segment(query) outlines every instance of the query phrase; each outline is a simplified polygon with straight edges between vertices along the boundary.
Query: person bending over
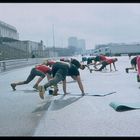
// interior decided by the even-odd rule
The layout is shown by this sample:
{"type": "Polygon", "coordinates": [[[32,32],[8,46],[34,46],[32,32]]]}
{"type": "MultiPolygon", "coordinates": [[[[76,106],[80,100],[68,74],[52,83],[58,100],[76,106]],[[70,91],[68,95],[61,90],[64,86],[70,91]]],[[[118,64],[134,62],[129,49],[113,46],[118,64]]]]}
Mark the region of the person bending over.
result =
{"type": "Polygon", "coordinates": [[[129,73],[129,70],[133,70],[137,71],[137,58],[139,56],[137,56],[133,58],[132,58],[130,62],[131,63],[131,67],[125,69],[126,73],[129,73]]]}
{"type": "Polygon", "coordinates": [[[96,66],[101,64],[102,65],[99,69],[95,69],[95,71],[101,71],[108,65],[110,65],[110,73],[112,70],[112,66],[111,65],[112,63],[116,72],[117,70],[115,64],[116,60],[117,61],[119,60],[116,58],[110,58],[112,59],[109,58],[107,59],[106,60],[101,62],[101,63],[96,64],[96,66]]]}
{"type": "Polygon", "coordinates": [[[53,85],[55,86],[53,87],[56,87],[56,89],[54,88],[54,90],[58,90],[57,89],[56,84],[57,85],[61,80],[62,82],[64,95],[68,94],[67,93],[66,88],[66,76],[70,76],[75,80],[76,80],[80,89],[82,93],[83,96],[85,94],[84,91],[83,85],[81,80],[80,73],[78,69],[74,64],[65,62],[55,62],[57,63],[53,64],[52,69],[52,74],[53,78],[48,81],[49,82],[43,85],[39,85],[38,87],[39,93],[40,98],[43,99],[44,99],[44,95],[46,90],[47,90],[47,88],[53,85]]]}
{"type": "Polygon", "coordinates": [[[42,65],[38,65],[31,69],[30,73],[26,80],[24,81],[17,82],[11,83],[11,86],[14,91],[17,89],[15,87],[18,85],[28,84],[30,82],[37,76],[41,77],[37,80],[37,81],[33,87],[33,88],[37,89],[38,88],[38,84],[42,81],[45,76],[47,76],[48,80],[51,79],[51,68],[45,65],[41,64],[42,65]]]}

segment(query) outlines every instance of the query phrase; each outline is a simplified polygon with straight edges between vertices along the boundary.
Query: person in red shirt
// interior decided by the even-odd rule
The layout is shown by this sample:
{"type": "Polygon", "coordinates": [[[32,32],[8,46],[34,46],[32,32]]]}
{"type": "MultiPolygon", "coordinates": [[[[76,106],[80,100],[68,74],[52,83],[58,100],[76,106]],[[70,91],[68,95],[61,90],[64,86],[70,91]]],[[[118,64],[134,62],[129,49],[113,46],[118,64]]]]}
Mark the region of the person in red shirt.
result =
{"type": "Polygon", "coordinates": [[[101,54],[97,56],[94,58],[94,65],[98,64],[96,63],[98,62],[102,62],[106,60],[107,59],[106,56],[105,56],[101,54]]]}
{"type": "Polygon", "coordinates": [[[51,79],[51,68],[45,65],[41,64],[42,65],[38,65],[31,69],[31,71],[29,75],[25,81],[18,82],[12,83],[11,84],[12,89],[15,91],[17,89],[15,87],[18,85],[28,84],[30,82],[37,76],[41,76],[40,77],[37,81],[33,87],[33,88],[37,89],[38,88],[38,84],[42,81],[45,76],[47,76],[48,80],[51,79]]]}
{"type": "Polygon", "coordinates": [[[107,59],[97,64],[96,65],[96,66],[101,64],[102,65],[99,69],[95,69],[95,71],[102,71],[102,69],[103,69],[108,65],[110,65],[110,71],[112,71],[112,69],[111,65],[112,63],[116,72],[117,70],[115,64],[116,60],[117,61],[119,60],[116,58],[107,58],[107,59]]]}
{"type": "MultiPolygon", "coordinates": [[[[94,65],[94,68],[97,69],[96,65],[98,61],[100,63],[101,63],[107,59],[107,57],[105,55],[101,54],[99,55],[97,55],[96,58],[95,56],[93,60],[95,61],[92,63],[87,64],[88,68],[90,65],[94,65]]],[[[92,72],[92,69],[89,71],[92,72]]]]}

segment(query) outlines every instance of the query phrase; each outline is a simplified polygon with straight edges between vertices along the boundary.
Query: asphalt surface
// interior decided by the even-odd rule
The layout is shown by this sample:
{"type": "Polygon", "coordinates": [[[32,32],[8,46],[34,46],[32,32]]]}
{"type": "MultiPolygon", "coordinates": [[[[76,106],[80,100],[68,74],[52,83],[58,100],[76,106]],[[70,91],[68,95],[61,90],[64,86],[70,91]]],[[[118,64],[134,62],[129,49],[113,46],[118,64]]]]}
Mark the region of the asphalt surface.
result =
{"type": "MultiPolygon", "coordinates": [[[[62,96],[64,95],[52,96],[48,95],[47,90],[46,92],[45,99],[43,100],[39,98],[38,92],[33,91],[32,87],[37,79],[37,78],[33,81],[27,85],[18,86],[16,92],[11,90],[10,83],[14,81],[21,81],[26,79],[27,77],[32,67],[32,66],[10,71],[5,73],[0,73],[0,86],[1,84],[0,93],[0,136],[67,136],[140,136],[140,124],[139,126],[140,118],[140,109],[121,112],[118,112],[109,106],[109,103],[113,101],[126,102],[140,102],[140,93],[139,84],[136,80],[136,72],[131,72],[127,74],[124,69],[130,65],[129,59],[126,55],[126,57],[118,57],[118,61],[116,64],[118,71],[114,72],[96,72],[90,73],[87,68],[84,71],[80,70],[81,77],[84,87],[86,93],[95,94],[102,94],[111,92],[116,90],[116,93],[106,96],[102,97],[96,96],[78,96],[70,95],[62,96]]],[[[80,90],[76,82],[72,82],[72,78],[68,77],[67,91],[73,94],[81,94],[80,90]]],[[[61,84],[59,84],[59,93],[63,93],[61,84]]],[[[41,84],[43,84],[48,79],[44,79],[41,84]]]]}
{"type": "Polygon", "coordinates": [[[30,71],[30,70],[33,66],[28,67],[30,66],[24,68],[13,70],[6,72],[0,74],[0,86],[1,84],[0,92],[0,136],[32,136],[36,127],[44,112],[40,106],[44,105],[47,109],[50,103],[48,102],[42,102],[38,95],[38,93],[34,91],[32,87],[35,81],[32,81],[30,84],[26,85],[22,85],[18,87],[15,87],[18,89],[15,91],[13,91],[10,85],[12,81],[13,82],[22,81],[26,79],[30,71]]]}

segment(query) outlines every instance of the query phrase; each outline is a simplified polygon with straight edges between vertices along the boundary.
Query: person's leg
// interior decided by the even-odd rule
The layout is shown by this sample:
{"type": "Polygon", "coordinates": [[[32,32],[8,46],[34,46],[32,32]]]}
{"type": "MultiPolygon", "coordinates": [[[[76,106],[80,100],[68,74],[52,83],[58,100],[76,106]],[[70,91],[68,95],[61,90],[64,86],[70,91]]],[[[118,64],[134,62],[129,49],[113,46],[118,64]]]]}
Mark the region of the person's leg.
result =
{"type": "Polygon", "coordinates": [[[42,86],[38,86],[39,94],[40,98],[43,99],[44,99],[44,95],[46,90],[47,90],[47,88],[53,85],[54,85],[56,89],[57,84],[62,80],[65,78],[64,77],[62,74],[61,70],[58,70],[53,78],[48,81],[48,83],[46,83],[46,84],[42,86]]]}
{"type": "Polygon", "coordinates": [[[104,69],[106,67],[107,63],[105,62],[103,62],[102,65],[98,70],[98,71],[102,71],[102,69],[104,69]]]}
{"type": "Polygon", "coordinates": [[[28,84],[35,76],[34,73],[34,69],[32,69],[29,76],[28,77],[25,81],[18,82],[12,83],[11,84],[12,89],[15,90],[17,89],[15,87],[18,85],[28,84]]]}
{"type": "Polygon", "coordinates": [[[36,70],[35,75],[36,76],[41,76],[39,78],[33,87],[33,88],[38,89],[38,87],[39,83],[43,80],[46,75],[45,74],[41,72],[36,70]]]}
{"type": "Polygon", "coordinates": [[[38,85],[42,80],[44,77],[39,77],[37,81],[33,87],[34,89],[38,89],[38,85]]]}
{"type": "Polygon", "coordinates": [[[12,86],[13,90],[16,90],[15,86],[16,87],[18,85],[20,85],[27,84],[33,80],[35,76],[41,76],[41,78],[37,81],[40,82],[45,76],[45,74],[41,73],[43,72],[38,71],[34,68],[33,68],[30,73],[30,74],[25,81],[23,81],[15,83],[11,83],[11,88],[12,86]]]}
{"type": "Polygon", "coordinates": [[[129,74],[129,70],[134,70],[135,68],[135,66],[133,65],[130,67],[125,69],[127,74],[128,72],[129,74]]]}
{"type": "Polygon", "coordinates": [[[20,81],[22,82],[12,83],[11,82],[11,86],[14,91],[17,89],[15,87],[18,85],[23,85],[25,81],[20,81]]]}
{"type": "Polygon", "coordinates": [[[135,71],[137,71],[137,64],[135,64],[134,67],[135,71]]]}

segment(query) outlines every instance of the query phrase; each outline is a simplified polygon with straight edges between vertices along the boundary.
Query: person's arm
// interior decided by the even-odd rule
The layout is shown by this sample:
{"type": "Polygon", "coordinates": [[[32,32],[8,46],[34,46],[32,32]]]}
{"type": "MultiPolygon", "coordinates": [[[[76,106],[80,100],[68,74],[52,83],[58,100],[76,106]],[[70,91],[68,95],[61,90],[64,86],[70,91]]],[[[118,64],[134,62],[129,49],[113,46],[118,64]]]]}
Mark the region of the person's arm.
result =
{"type": "MultiPolygon", "coordinates": [[[[101,60],[98,64],[96,61],[93,63],[88,64],[88,66],[93,65],[95,65],[93,66],[96,70],[98,68],[96,67],[97,65],[101,65],[102,63],[102,62],[101,60]]],[[[92,70],[92,69],[91,68],[91,70],[92,70]]]]}
{"type": "Polygon", "coordinates": [[[90,72],[91,73],[92,73],[92,69],[90,69],[89,65],[85,65],[85,67],[87,67],[90,72]]]}
{"type": "Polygon", "coordinates": [[[64,94],[67,94],[66,89],[66,77],[65,80],[63,82],[63,90],[64,94]]]}
{"type": "Polygon", "coordinates": [[[87,64],[87,66],[94,65],[95,65],[95,62],[87,64]]]}
{"type": "Polygon", "coordinates": [[[115,71],[117,71],[115,64],[115,61],[113,64],[115,71]]]}
{"type": "Polygon", "coordinates": [[[82,82],[80,76],[76,76],[75,78],[82,93],[83,96],[85,94],[82,82]]]}
{"type": "MultiPolygon", "coordinates": [[[[110,73],[112,71],[112,67],[110,63],[110,73]]],[[[114,66],[114,63],[113,64],[114,66]]]]}

